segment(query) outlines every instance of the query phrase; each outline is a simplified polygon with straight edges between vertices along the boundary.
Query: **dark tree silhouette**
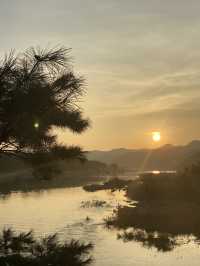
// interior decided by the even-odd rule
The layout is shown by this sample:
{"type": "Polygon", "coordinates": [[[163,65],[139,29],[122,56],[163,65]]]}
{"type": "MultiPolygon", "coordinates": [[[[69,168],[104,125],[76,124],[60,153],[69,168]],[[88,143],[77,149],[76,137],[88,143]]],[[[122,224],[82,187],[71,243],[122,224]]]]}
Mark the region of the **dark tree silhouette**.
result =
{"type": "Polygon", "coordinates": [[[89,265],[92,261],[92,257],[90,256],[90,252],[93,247],[92,243],[82,243],[73,239],[69,242],[60,242],[56,234],[47,236],[39,239],[35,238],[32,231],[25,233],[17,233],[8,227],[8,229],[4,229],[0,235],[0,266],[8,266],[6,265],[14,266],[59,266],[83,266],[89,265]]]}
{"type": "Polygon", "coordinates": [[[28,49],[25,53],[19,56],[15,56],[13,51],[3,59],[0,65],[0,155],[18,156],[24,158],[29,158],[33,165],[37,165],[37,169],[42,170],[44,165],[47,164],[56,158],[73,158],[84,159],[84,153],[80,147],[59,145],[56,140],[55,130],[52,130],[54,127],[68,129],[75,133],[82,133],[89,125],[88,119],[83,118],[81,109],[78,104],[80,98],[84,93],[84,78],[75,75],[69,63],[70,59],[69,54],[70,50],[63,47],[48,50],[38,48],[36,49],[32,48],[28,49]]]}

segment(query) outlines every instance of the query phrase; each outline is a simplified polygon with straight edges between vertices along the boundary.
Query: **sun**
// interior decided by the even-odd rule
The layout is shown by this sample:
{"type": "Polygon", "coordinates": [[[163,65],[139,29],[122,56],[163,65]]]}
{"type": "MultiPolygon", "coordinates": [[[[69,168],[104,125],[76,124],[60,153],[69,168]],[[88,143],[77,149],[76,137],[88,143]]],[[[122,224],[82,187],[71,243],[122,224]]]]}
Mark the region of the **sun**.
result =
{"type": "Polygon", "coordinates": [[[161,135],[159,131],[154,131],[156,132],[152,132],[152,140],[155,142],[159,142],[161,139],[161,135]]]}
{"type": "Polygon", "coordinates": [[[34,124],[35,129],[38,129],[39,128],[39,124],[40,123],[36,122],[34,124]]]}

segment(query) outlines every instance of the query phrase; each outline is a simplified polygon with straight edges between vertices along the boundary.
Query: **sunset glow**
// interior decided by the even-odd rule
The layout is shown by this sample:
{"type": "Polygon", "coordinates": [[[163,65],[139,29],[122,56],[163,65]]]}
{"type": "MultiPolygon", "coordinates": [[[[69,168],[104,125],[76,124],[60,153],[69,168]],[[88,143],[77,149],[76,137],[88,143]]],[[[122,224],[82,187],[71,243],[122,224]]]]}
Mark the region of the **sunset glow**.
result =
{"type": "Polygon", "coordinates": [[[159,142],[161,140],[161,136],[160,132],[156,131],[154,132],[152,132],[152,140],[155,142],[159,142]]]}
{"type": "Polygon", "coordinates": [[[34,126],[36,129],[39,128],[39,124],[40,123],[36,122],[35,121],[34,126]]]}

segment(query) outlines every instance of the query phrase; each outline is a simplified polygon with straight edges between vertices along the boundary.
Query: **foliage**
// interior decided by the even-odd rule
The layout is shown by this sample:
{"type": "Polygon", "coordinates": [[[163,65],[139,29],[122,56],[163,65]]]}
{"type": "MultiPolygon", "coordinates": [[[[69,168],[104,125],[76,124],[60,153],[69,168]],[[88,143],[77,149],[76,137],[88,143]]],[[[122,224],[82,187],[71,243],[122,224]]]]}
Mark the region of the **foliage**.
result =
{"type": "Polygon", "coordinates": [[[83,187],[84,189],[85,190],[89,192],[94,192],[100,190],[113,190],[111,191],[120,190],[124,190],[131,181],[129,180],[124,180],[117,178],[113,178],[107,181],[102,184],[95,184],[87,185],[83,187]]]}
{"type": "Polygon", "coordinates": [[[35,239],[32,232],[16,234],[13,230],[9,229],[4,229],[0,237],[0,265],[4,266],[8,265],[13,266],[21,265],[28,266],[63,266],[77,266],[88,265],[92,261],[90,256],[88,256],[89,252],[93,246],[90,244],[83,244],[78,241],[73,240],[67,244],[67,242],[62,244],[59,242],[56,234],[45,237],[38,240],[35,239]]]}
{"type": "Polygon", "coordinates": [[[200,209],[199,205],[200,183],[200,163],[195,163],[183,171],[176,173],[145,174],[136,180],[129,183],[127,187],[127,195],[133,202],[134,206],[120,206],[114,210],[113,215],[105,219],[105,222],[108,227],[114,227],[125,230],[117,237],[125,241],[130,241],[132,240],[141,242],[144,246],[151,247],[155,247],[161,251],[171,251],[177,244],[177,237],[184,236],[184,241],[188,241],[189,236],[193,236],[195,240],[199,243],[200,235],[199,222],[200,224],[200,209]],[[129,231],[131,227],[133,231],[129,231]]]}
{"type": "Polygon", "coordinates": [[[165,201],[169,200],[174,201],[186,201],[198,203],[200,200],[199,196],[200,192],[200,163],[196,163],[191,165],[183,171],[180,171],[176,173],[144,174],[138,179],[134,181],[128,186],[127,191],[127,196],[133,200],[142,201],[165,201]]]}
{"type": "Polygon", "coordinates": [[[151,201],[151,202],[136,203],[135,207],[120,206],[114,210],[113,215],[105,218],[105,223],[108,228],[116,228],[121,231],[118,235],[118,239],[122,239],[124,241],[137,241],[142,243],[146,247],[154,247],[160,251],[170,251],[175,248],[179,244],[184,244],[189,241],[196,241],[199,245],[200,233],[199,227],[200,219],[200,210],[199,205],[194,203],[170,201],[162,202],[151,201]],[[181,239],[183,240],[180,242],[176,240],[181,239]]]}
{"type": "Polygon", "coordinates": [[[85,155],[80,148],[75,146],[66,147],[57,143],[57,139],[54,128],[59,128],[68,129],[75,133],[82,133],[89,125],[88,119],[83,118],[81,109],[78,104],[80,99],[84,93],[84,80],[82,77],[75,75],[69,63],[69,49],[61,47],[49,50],[37,48],[38,49],[31,48],[22,55],[16,57],[13,51],[2,60],[0,67],[0,154],[19,156],[30,160],[33,165],[37,165],[39,170],[43,169],[41,165],[45,165],[58,158],[64,159],[69,157],[83,159],[85,155]]]}
{"type": "Polygon", "coordinates": [[[180,244],[177,239],[169,234],[165,233],[151,232],[147,232],[144,230],[138,229],[136,230],[125,230],[121,233],[118,234],[118,239],[122,239],[125,242],[131,241],[135,241],[141,243],[142,243],[143,246],[149,248],[155,247],[158,251],[167,252],[172,250],[177,246],[180,244]]]}
{"type": "Polygon", "coordinates": [[[81,204],[81,208],[94,208],[92,207],[99,208],[106,207],[110,207],[110,206],[106,201],[102,200],[93,200],[89,201],[82,201],[81,204]]]}

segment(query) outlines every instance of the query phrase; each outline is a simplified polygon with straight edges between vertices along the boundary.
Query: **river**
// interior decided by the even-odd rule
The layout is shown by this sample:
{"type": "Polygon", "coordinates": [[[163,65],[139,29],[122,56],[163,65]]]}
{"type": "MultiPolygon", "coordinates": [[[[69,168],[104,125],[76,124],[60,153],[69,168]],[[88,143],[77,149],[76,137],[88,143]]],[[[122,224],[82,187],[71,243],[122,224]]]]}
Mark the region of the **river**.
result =
{"type": "Polygon", "coordinates": [[[149,249],[137,242],[127,242],[117,239],[117,235],[118,231],[114,229],[107,229],[104,225],[103,219],[111,214],[114,208],[121,204],[128,204],[123,192],[100,191],[92,193],[86,192],[80,187],[70,188],[52,189],[36,192],[13,192],[7,196],[0,198],[0,229],[7,227],[11,227],[17,231],[26,231],[33,229],[37,236],[57,232],[61,239],[70,239],[72,238],[91,242],[96,244],[92,253],[94,260],[92,266],[141,266],[155,266],[159,265],[166,266],[180,266],[199,265],[200,250],[198,245],[192,242],[191,243],[182,245],[169,252],[159,252],[154,248],[149,249]],[[81,207],[82,201],[103,200],[107,202],[106,207],[93,207],[85,208],[81,207]]]}

